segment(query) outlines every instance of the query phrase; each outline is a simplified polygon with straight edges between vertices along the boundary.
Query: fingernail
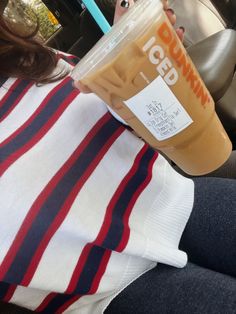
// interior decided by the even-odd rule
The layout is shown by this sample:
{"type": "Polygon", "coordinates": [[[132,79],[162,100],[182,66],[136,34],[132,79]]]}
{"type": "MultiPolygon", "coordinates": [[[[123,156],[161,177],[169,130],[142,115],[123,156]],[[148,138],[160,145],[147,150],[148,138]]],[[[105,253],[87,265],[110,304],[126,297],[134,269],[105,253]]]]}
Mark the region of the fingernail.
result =
{"type": "Polygon", "coordinates": [[[129,1],[130,0],[123,0],[120,2],[120,6],[124,8],[129,8],[129,4],[130,6],[129,1]]]}
{"type": "Polygon", "coordinates": [[[185,32],[185,28],[182,26],[180,26],[179,29],[180,29],[184,32],[183,33],[185,32]]]}
{"type": "Polygon", "coordinates": [[[169,8],[166,10],[168,11],[174,15],[175,13],[175,11],[173,9],[169,8]]]}

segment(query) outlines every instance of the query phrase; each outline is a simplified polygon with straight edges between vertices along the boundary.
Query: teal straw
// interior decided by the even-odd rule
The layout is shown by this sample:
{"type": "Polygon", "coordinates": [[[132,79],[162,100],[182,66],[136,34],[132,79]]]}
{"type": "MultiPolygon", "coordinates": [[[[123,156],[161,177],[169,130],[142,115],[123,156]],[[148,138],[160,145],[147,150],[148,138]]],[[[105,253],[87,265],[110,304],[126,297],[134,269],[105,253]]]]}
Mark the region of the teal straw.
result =
{"type": "Polygon", "coordinates": [[[111,27],[105,18],[101,11],[97,5],[94,1],[95,0],[82,0],[87,9],[93,17],[96,22],[103,32],[104,34],[108,32],[111,28],[111,27]]]}

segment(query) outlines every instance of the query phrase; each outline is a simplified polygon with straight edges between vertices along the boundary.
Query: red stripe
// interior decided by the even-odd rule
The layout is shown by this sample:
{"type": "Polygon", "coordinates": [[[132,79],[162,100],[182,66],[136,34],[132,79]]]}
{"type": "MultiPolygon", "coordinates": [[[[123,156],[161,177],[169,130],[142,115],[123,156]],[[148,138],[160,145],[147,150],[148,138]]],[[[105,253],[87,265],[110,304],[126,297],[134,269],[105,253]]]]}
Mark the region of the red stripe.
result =
{"type": "Polygon", "coordinates": [[[90,131],[75,151],[61,168],[50,181],[35,201],[28,213],[12,244],[12,245],[5,257],[0,267],[0,278],[4,277],[16,255],[26,235],[30,228],[30,227],[38,213],[42,205],[45,201],[66,172],[69,170],[77,158],[81,153],[102,125],[107,122],[110,117],[107,112],[90,131]]]}
{"type": "Polygon", "coordinates": [[[88,255],[91,248],[95,245],[101,245],[107,234],[109,230],[112,220],[112,213],[114,206],[119,198],[127,183],[136,171],[138,167],[140,161],[142,157],[148,148],[145,144],[135,159],[131,168],[129,172],[126,176],[122,181],[112,198],[107,208],[103,223],[98,234],[98,235],[94,241],[86,245],[83,250],[80,256],[71,278],[70,282],[66,291],[66,293],[73,293],[75,289],[82,271],[88,255]]]}
{"type": "Polygon", "coordinates": [[[92,248],[93,244],[94,243],[89,243],[87,244],[86,244],[82,251],[76,266],[74,270],[69,284],[67,288],[65,293],[69,293],[67,294],[73,293],[73,292],[75,289],[79,278],[82,272],[88,256],[92,248]]]}
{"type": "Polygon", "coordinates": [[[72,55],[65,55],[67,58],[72,59],[79,59],[79,57],[72,55]]]}
{"type": "Polygon", "coordinates": [[[95,125],[90,131],[75,151],[61,168],[50,181],[35,201],[28,213],[17,234],[0,267],[0,279],[4,277],[15,257],[26,235],[29,230],[31,225],[36,217],[42,205],[56,186],[63,176],[71,167],[77,158],[85,148],[90,141],[100,128],[104,124],[109,120],[110,116],[107,112],[95,125]]]}
{"type": "MultiPolygon", "coordinates": [[[[10,114],[20,101],[25,95],[28,91],[34,84],[33,82],[29,84],[28,84],[22,92],[15,101],[6,113],[0,118],[0,122],[1,122],[10,114]]],[[[0,105],[1,107],[1,103],[0,105]]]]}
{"type": "Polygon", "coordinates": [[[145,144],[136,157],[130,170],[124,178],[113,196],[108,206],[105,217],[103,223],[103,224],[97,237],[95,241],[94,241],[97,246],[101,245],[105,238],[109,230],[112,221],[113,211],[115,205],[120,197],[121,194],[124,190],[127,184],[132,177],[133,177],[139,166],[140,161],[143,156],[149,147],[145,144]]]}
{"type": "Polygon", "coordinates": [[[81,295],[77,295],[73,297],[62,306],[54,313],[57,314],[61,314],[67,309],[68,309],[69,306],[78,301],[81,297],[81,295]]]}
{"type": "MultiPolygon", "coordinates": [[[[100,283],[101,279],[104,274],[108,263],[111,255],[112,251],[108,250],[107,249],[102,259],[98,270],[91,286],[91,288],[88,294],[92,294],[96,293],[97,290],[100,283]]],[[[70,306],[74,303],[78,301],[82,296],[80,295],[76,295],[78,296],[75,296],[68,301],[56,311],[56,314],[60,314],[62,313],[70,306]]]]}
{"type": "MultiPolygon", "coordinates": [[[[90,251],[94,244],[98,245],[104,240],[107,233],[109,229],[111,223],[112,211],[116,203],[125,187],[129,181],[133,176],[137,170],[141,159],[149,147],[145,144],[136,157],[132,167],[129,172],[121,183],[119,187],[113,197],[108,207],[104,221],[96,240],[91,243],[87,244],[84,248],[79,260],[73,273],[71,280],[67,289],[65,293],[72,293],[74,290],[85,264],[90,251]]],[[[118,247],[116,251],[122,251],[127,245],[130,233],[130,229],[128,225],[129,218],[133,207],[139,196],[142,191],[143,191],[150,181],[152,177],[152,171],[153,165],[156,160],[158,156],[158,153],[155,153],[148,166],[148,174],[145,180],[139,187],[133,196],[131,200],[123,218],[124,232],[122,238],[118,247]]],[[[99,267],[88,294],[92,294],[96,293],[102,277],[104,274],[111,255],[111,250],[106,250],[99,267]]],[[[57,310],[55,314],[61,314],[70,306],[81,298],[81,294],[73,297],[57,310]]]]}
{"type": "Polygon", "coordinates": [[[58,53],[59,58],[60,57],[63,57],[71,59],[78,59],[79,61],[80,58],[76,56],[72,55],[68,55],[60,53],[58,53]]]}
{"type": "Polygon", "coordinates": [[[38,312],[40,312],[44,310],[44,309],[51,301],[57,294],[58,293],[50,293],[38,307],[38,308],[33,311],[38,312]]]}
{"type": "Polygon", "coordinates": [[[130,215],[135,203],[137,200],[139,196],[149,183],[152,177],[152,171],[153,165],[156,160],[158,156],[158,153],[156,153],[151,160],[148,167],[148,174],[146,178],[142,184],[141,184],[132,197],[132,198],[126,211],[123,218],[124,231],[122,235],[122,239],[121,239],[120,243],[116,249],[117,252],[122,252],[125,248],[128,242],[130,234],[130,229],[128,223],[130,215]]]}
{"type": "Polygon", "coordinates": [[[0,144],[0,147],[2,147],[8,143],[19,134],[29,125],[30,125],[35,118],[44,108],[45,107],[56,92],[61,89],[61,87],[67,84],[70,79],[69,77],[68,77],[57,85],[54,89],[50,91],[46,97],[42,102],[37,109],[27,121],[12,134],[0,144]]]}
{"type": "Polygon", "coordinates": [[[106,251],[102,259],[98,270],[91,286],[91,288],[88,294],[94,294],[97,290],[100,283],[101,279],[104,274],[112,252],[111,250],[106,250],[106,251]]]}
{"type": "Polygon", "coordinates": [[[12,89],[13,90],[20,84],[22,80],[20,79],[16,79],[14,82],[9,88],[7,92],[0,101],[0,107],[3,106],[7,99],[12,93],[12,89]]]}
{"type": "Polygon", "coordinates": [[[2,163],[0,171],[0,176],[8,169],[10,165],[14,163],[21,156],[35,145],[49,130],[56,122],[58,120],[65,110],[75,98],[78,95],[79,91],[77,90],[73,90],[66,98],[61,104],[60,106],[50,118],[51,119],[48,119],[47,123],[43,125],[41,129],[24,145],[19,149],[16,151],[11,155],[2,163]]]}
{"type": "Polygon", "coordinates": [[[107,142],[100,151],[92,163],[88,167],[83,175],[78,182],[74,187],[68,196],[60,211],[48,230],[42,239],[37,249],[26,273],[21,283],[22,285],[27,286],[30,282],[34,274],[42,256],[50,240],[53,236],[64,220],[68,213],[78,193],[84,185],[87,180],[96,167],[112,144],[120,135],[124,130],[124,128],[120,127],[107,142]]]}
{"type": "Polygon", "coordinates": [[[72,60],[71,62],[69,59],[73,59],[77,57],[75,57],[70,55],[70,56],[65,55],[60,53],[58,53],[58,57],[62,59],[74,67],[75,65],[72,60]]]}
{"type": "MultiPolygon", "coordinates": [[[[85,246],[83,250],[83,257],[82,255],[80,261],[81,263],[81,267],[80,274],[86,262],[88,256],[90,252],[92,245],[91,243],[85,246]]],[[[61,309],[65,307],[66,308],[67,308],[73,303],[78,300],[81,296],[82,295],[77,295],[65,303],[62,307],[58,309],[58,313],[61,313],[61,309]]],[[[49,303],[53,298],[48,299],[48,301],[45,299],[40,306],[40,309],[41,311],[44,310],[49,303]]],[[[68,293],[67,291],[64,293],[68,293]]]]}
{"type": "MultiPolygon", "coordinates": [[[[111,216],[108,212],[112,213],[113,208],[120,196],[126,185],[136,172],[142,157],[149,148],[145,144],[137,156],[130,171],[120,185],[110,203],[107,212],[103,225],[100,232],[96,240],[91,243],[87,244],[84,248],[79,260],[73,273],[71,280],[67,289],[65,293],[72,293],[74,290],[85,264],[91,249],[95,243],[99,245],[98,242],[102,242],[106,235],[110,225],[111,221],[111,216]],[[103,226],[105,230],[102,230],[103,226]],[[104,231],[104,234],[101,232],[104,231]]],[[[155,161],[158,156],[157,152],[153,157],[149,164],[148,169],[148,174],[146,178],[142,184],[135,193],[130,202],[123,219],[123,223],[125,227],[123,236],[118,248],[120,251],[124,249],[127,244],[129,238],[130,230],[128,224],[129,217],[133,207],[139,195],[143,191],[150,181],[152,177],[152,171],[153,165],[155,161]]],[[[96,293],[102,277],[104,274],[111,255],[111,250],[106,250],[99,267],[88,294],[92,294],[96,293]]],[[[70,306],[81,298],[81,294],[73,297],[57,310],[55,314],[61,314],[70,306]]]]}
{"type": "MultiPolygon", "coordinates": [[[[148,169],[148,175],[141,186],[139,188],[134,195],[128,207],[124,216],[123,222],[126,227],[120,244],[118,248],[119,248],[120,246],[122,251],[126,246],[129,238],[130,230],[129,225],[128,227],[128,222],[131,211],[138,197],[142,191],[143,191],[150,181],[152,177],[152,171],[153,165],[156,160],[158,156],[157,152],[153,157],[149,164],[148,169]]],[[[97,273],[94,279],[90,290],[88,294],[95,294],[99,286],[101,279],[103,276],[107,267],[112,251],[108,250],[106,250],[101,262],[97,273]]]]}
{"type": "Polygon", "coordinates": [[[3,299],[4,302],[9,302],[14,294],[17,287],[17,285],[10,285],[9,289],[8,289],[7,293],[3,299]]]}

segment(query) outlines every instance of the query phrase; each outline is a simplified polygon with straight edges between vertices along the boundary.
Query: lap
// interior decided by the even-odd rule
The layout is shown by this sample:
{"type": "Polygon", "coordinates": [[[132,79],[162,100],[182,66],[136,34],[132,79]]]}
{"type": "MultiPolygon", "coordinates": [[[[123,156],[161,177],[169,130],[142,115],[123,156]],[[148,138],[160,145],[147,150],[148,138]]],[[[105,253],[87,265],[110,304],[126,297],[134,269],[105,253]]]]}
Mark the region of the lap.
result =
{"type": "Polygon", "coordinates": [[[135,281],[117,296],[111,303],[105,313],[107,314],[138,313],[143,314],[162,313],[221,314],[234,314],[236,306],[236,193],[236,180],[216,178],[199,177],[194,179],[195,183],[195,194],[194,207],[180,243],[180,248],[188,252],[190,262],[184,269],[178,269],[159,264],[156,268],[148,272],[135,281]]]}
{"type": "Polygon", "coordinates": [[[236,303],[236,279],[232,277],[203,268],[194,264],[189,263],[184,269],[178,269],[168,266],[160,264],[156,267],[140,277],[119,294],[111,303],[104,314],[124,314],[132,313],[141,314],[171,313],[212,314],[231,314],[235,313],[236,303]]]}
{"type": "Polygon", "coordinates": [[[192,213],[183,234],[180,244],[180,248],[187,252],[190,261],[196,264],[236,277],[236,180],[213,178],[205,178],[194,178],[195,186],[194,204],[192,213]]]}

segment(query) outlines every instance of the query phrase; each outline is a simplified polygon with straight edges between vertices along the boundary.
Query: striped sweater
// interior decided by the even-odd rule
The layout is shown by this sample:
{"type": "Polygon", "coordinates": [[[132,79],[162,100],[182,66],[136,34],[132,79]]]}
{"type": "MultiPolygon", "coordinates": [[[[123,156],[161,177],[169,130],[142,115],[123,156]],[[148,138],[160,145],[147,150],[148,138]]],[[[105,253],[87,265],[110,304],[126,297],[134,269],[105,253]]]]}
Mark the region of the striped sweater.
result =
{"type": "MultiPolygon", "coordinates": [[[[193,182],[181,176],[172,169],[163,157],[134,135],[124,126],[112,117],[103,103],[94,95],[84,95],[72,87],[72,79],[68,76],[62,80],[39,87],[27,80],[1,78],[0,99],[0,156],[1,160],[0,201],[0,300],[11,302],[41,313],[102,313],[112,299],[123,289],[142,274],[155,266],[160,262],[182,268],[187,262],[187,255],[178,249],[179,241],[192,209],[194,189],[193,182]]],[[[65,60],[59,59],[58,68],[70,66],[65,60]]],[[[71,63],[73,57],[63,56],[71,63]]]]}

